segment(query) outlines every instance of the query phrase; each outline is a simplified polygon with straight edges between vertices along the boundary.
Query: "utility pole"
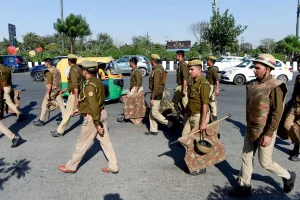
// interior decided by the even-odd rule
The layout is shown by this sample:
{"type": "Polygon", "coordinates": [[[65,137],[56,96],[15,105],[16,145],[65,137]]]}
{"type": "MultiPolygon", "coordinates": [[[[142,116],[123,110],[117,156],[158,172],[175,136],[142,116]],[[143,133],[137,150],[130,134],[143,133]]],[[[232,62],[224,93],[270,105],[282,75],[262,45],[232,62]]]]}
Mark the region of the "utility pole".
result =
{"type": "Polygon", "coordinates": [[[212,0],[212,11],[215,12],[215,8],[217,3],[217,0],[212,0]]]}
{"type": "MultiPolygon", "coordinates": [[[[63,10],[63,0],[60,0],[60,7],[61,19],[62,23],[64,23],[63,10]]],[[[64,33],[60,34],[62,35],[62,50],[64,50],[64,33]]]]}

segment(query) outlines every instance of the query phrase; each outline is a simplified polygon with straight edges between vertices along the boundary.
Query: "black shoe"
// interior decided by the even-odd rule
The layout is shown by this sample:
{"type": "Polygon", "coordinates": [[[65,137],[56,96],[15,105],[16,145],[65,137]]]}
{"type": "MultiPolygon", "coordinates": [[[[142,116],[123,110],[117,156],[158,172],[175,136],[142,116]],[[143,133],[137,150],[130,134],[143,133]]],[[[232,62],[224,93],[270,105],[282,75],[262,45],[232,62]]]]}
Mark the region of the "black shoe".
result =
{"type": "Polygon", "coordinates": [[[202,175],[200,174],[205,174],[206,172],[206,168],[198,170],[197,170],[193,172],[189,173],[189,175],[193,176],[202,175]]]}
{"type": "Polygon", "coordinates": [[[294,172],[289,172],[291,177],[290,178],[289,180],[285,179],[286,178],[282,178],[284,183],[284,188],[283,186],[284,193],[288,193],[292,191],[294,187],[294,185],[296,178],[296,173],[294,172]]]}
{"type": "Polygon", "coordinates": [[[239,197],[246,198],[250,196],[251,196],[251,186],[241,186],[237,185],[236,189],[233,190],[229,192],[229,196],[232,197],[239,197]]]}
{"type": "Polygon", "coordinates": [[[57,125],[61,125],[59,124],[63,121],[59,121],[58,120],[57,125]]]}
{"type": "Polygon", "coordinates": [[[300,161],[300,154],[299,153],[294,155],[290,157],[289,156],[289,160],[293,161],[298,162],[300,161]]]}
{"type": "Polygon", "coordinates": [[[145,135],[158,135],[158,133],[157,132],[153,132],[149,131],[150,132],[145,132],[145,135]]]}
{"type": "Polygon", "coordinates": [[[61,134],[56,131],[51,131],[52,136],[55,137],[63,137],[63,134],[61,134]]]}
{"type": "Polygon", "coordinates": [[[37,121],[33,121],[33,124],[36,126],[41,126],[39,127],[44,126],[44,121],[39,120],[37,121]]]}
{"type": "Polygon", "coordinates": [[[299,145],[294,145],[293,151],[292,149],[289,153],[288,153],[291,157],[295,155],[299,154],[299,145]]]}
{"type": "Polygon", "coordinates": [[[213,121],[217,121],[217,116],[213,116],[213,121]]]}
{"type": "Polygon", "coordinates": [[[14,148],[18,146],[22,143],[22,138],[20,136],[16,135],[15,136],[14,138],[13,138],[11,147],[14,148]]]}
{"type": "Polygon", "coordinates": [[[124,117],[119,117],[118,119],[117,117],[117,122],[121,122],[119,123],[125,122],[124,117]]]}

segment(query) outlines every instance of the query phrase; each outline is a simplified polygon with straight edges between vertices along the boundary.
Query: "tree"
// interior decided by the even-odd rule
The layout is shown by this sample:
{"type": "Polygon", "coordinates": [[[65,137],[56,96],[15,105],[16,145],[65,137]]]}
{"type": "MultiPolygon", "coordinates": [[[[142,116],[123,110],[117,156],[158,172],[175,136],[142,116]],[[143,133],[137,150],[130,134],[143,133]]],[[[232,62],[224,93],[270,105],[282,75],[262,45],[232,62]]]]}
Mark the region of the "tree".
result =
{"type": "Polygon", "coordinates": [[[204,57],[206,57],[210,54],[211,48],[209,44],[210,43],[202,42],[200,43],[196,42],[196,44],[195,42],[191,48],[191,51],[194,51],[199,52],[197,53],[204,57]]]}
{"type": "Polygon", "coordinates": [[[203,37],[204,31],[209,25],[209,24],[210,23],[206,22],[202,21],[204,22],[195,23],[190,26],[190,30],[196,38],[199,43],[201,43],[203,41],[203,37]]]}
{"type": "Polygon", "coordinates": [[[297,36],[289,35],[282,40],[277,43],[277,46],[275,50],[276,53],[280,53],[285,54],[289,56],[296,52],[300,52],[300,40],[297,36]]]}
{"type": "Polygon", "coordinates": [[[57,19],[57,21],[58,22],[54,23],[54,29],[59,33],[64,33],[65,36],[67,36],[70,42],[70,52],[73,53],[74,53],[74,45],[77,38],[83,38],[86,36],[87,36],[91,35],[91,31],[89,27],[89,25],[84,18],[80,15],[78,15],[70,14],[65,20],[65,22],[62,22],[61,19],[57,19]]]}
{"type": "Polygon", "coordinates": [[[27,34],[23,36],[23,47],[27,50],[33,50],[40,46],[40,47],[44,48],[45,44],[42,37],[32,32],[31,32],[27,33],[27,34]]]}
{"type": "Polygon", "coordinates": [[[95,40],[89,41],[89,47],[92,53],[93,53],[97,56],[105,55],[107,51],[111,51],[111,49],[116,49],[115,45],[114,47],[114,42],[111,36],[106,33],[101,33],[97,35],[97,39],[95,40]]]}
{"type": "Polygon", "coordinates": [[[273,53],[275,51],[277,44],[275,40],[276,39],[270,38],[266,38],[261,40],[260,41],[261,46],[265,46],[264,47],[267,51],[265,52],[269,53],[273,53]]]}
{"type": "Polygon", "coordinates": [[[203,38],[209,42],[212,46],[214,52],[220,51],[221,54],[226,52],[226,47],[229,47],[235,44],[236,42],[237,37],[243,33],[246,30],[247,26],[237,25],[236,26],[236,21],[232,14],[228,15],[228,8],[223,15],[221,15],[219,9],[216,11],[214,11],[213,15],[210,19],[210,25],[204,29],[203,38]]]}

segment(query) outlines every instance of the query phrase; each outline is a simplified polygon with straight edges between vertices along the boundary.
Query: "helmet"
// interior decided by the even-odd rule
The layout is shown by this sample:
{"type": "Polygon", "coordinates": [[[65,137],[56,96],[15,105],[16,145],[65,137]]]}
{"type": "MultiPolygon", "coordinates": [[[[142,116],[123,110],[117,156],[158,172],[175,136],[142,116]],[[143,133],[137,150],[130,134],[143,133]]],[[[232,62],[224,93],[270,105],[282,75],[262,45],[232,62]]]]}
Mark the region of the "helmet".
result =
{"type": "Polygon", "coordinates": [[[198,151],[202,154],[207,154],[214,150],[214,144],[209,140],[205,138],[204,139],[204,135],[203,130],[200,134],[200,140],[198,143],[196,140],[196,147],[198,151]]]}
{"type": "Polygon", "coordinates": [[[46,108],[48,111],[54,111],[57,107],[58,105],[56,101],[51,101],[47,103],[46,108]]]}
{"type": "Polygon", "coordinates": [[[255,63],[260,63],[266,65],[272,69],[275,69],[276,61],[274,57],[275,56],[273,56],[270,54],[261,54],[252,62],[255,63]]]}

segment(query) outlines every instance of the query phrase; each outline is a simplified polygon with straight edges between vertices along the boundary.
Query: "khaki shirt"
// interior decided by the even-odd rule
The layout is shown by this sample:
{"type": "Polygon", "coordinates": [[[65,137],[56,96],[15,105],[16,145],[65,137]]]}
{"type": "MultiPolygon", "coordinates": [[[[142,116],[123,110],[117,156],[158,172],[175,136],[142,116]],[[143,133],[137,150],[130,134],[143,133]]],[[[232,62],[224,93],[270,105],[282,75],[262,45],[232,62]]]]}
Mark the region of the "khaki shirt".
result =
{"type": "Polygon", "coordinates": [[[71,65],[70,71],[68,77],[68,89],[69,93],[72,92],[73,92],[74,88],[78,88],[79,91],[79,93],[82,88],[83,81],[83,77],[81,68],[77,65],[73,65],[72,67],[71,65]]]}
{"type": "Polygon", "coordinates": [[[191,78],[188,83],[188,96],[189,100],[187,106],[190,111],[195,114],[201,114],[202,110],[202,106],[205,104],[209,104],[210,85],[205,77],[201,75],[200,77],[195,78],[191,78]]]}
{"type": "Polygon", "coordinates": [[[176,74],[177,79],[177,83],[178,85],[182,85],[183,83],[183,81],[188,81],[189,77],[189,70],[187,65],[185,61],[183,60],[180,62],[179,62],[176,74]]]}
{"type": "Polygon", "coordinates": [[[46,71],[44,75],[47,81],[45,82],[46,86],[48,84],[53,84],[53,76],[50,71],[46,71]]]}
{"type": "Polygon", "coordinates": [[[93,120],[96,127],[100,125],[101,113],[101,112],[104,108],[105,96],[105,91],[104,86],[101,80],[94,76],[88,78],[84,87],[81,91],[79,95],[79,109],[82,114],[91,114],[93,120]]]}
{"type": "Polygon", "coordinates": [[[0,64],[0,74],[2,82],[3,87],[13,86],[12,85],[12,78],[10,69],[0,64]]]}
{"type": "Polygon", "coordinates": [[[220,80],[219,76],[216,69],[213,67],[208,67],[206,74],[206,78],[208,81],[210,85],[216,85],[216,82],[220,80]]]}
{"type": "Polygon", "coordinates": [[[132,68],[130,83],[130,89],[132,89],[132,88],[137,86],[140,87],[142,86],[142,75],[139,69],[137,68],[133,69],[132,68]]]}
{"type": "Polygon", "coordinates": [[[158,65],[151,73],[150,77],[149,78],[149,89],[151,92],[151,100],[161,100],[163,95],[164,85],[163,81],[164,73],[164,68],[160,65],[158,65]]]}

